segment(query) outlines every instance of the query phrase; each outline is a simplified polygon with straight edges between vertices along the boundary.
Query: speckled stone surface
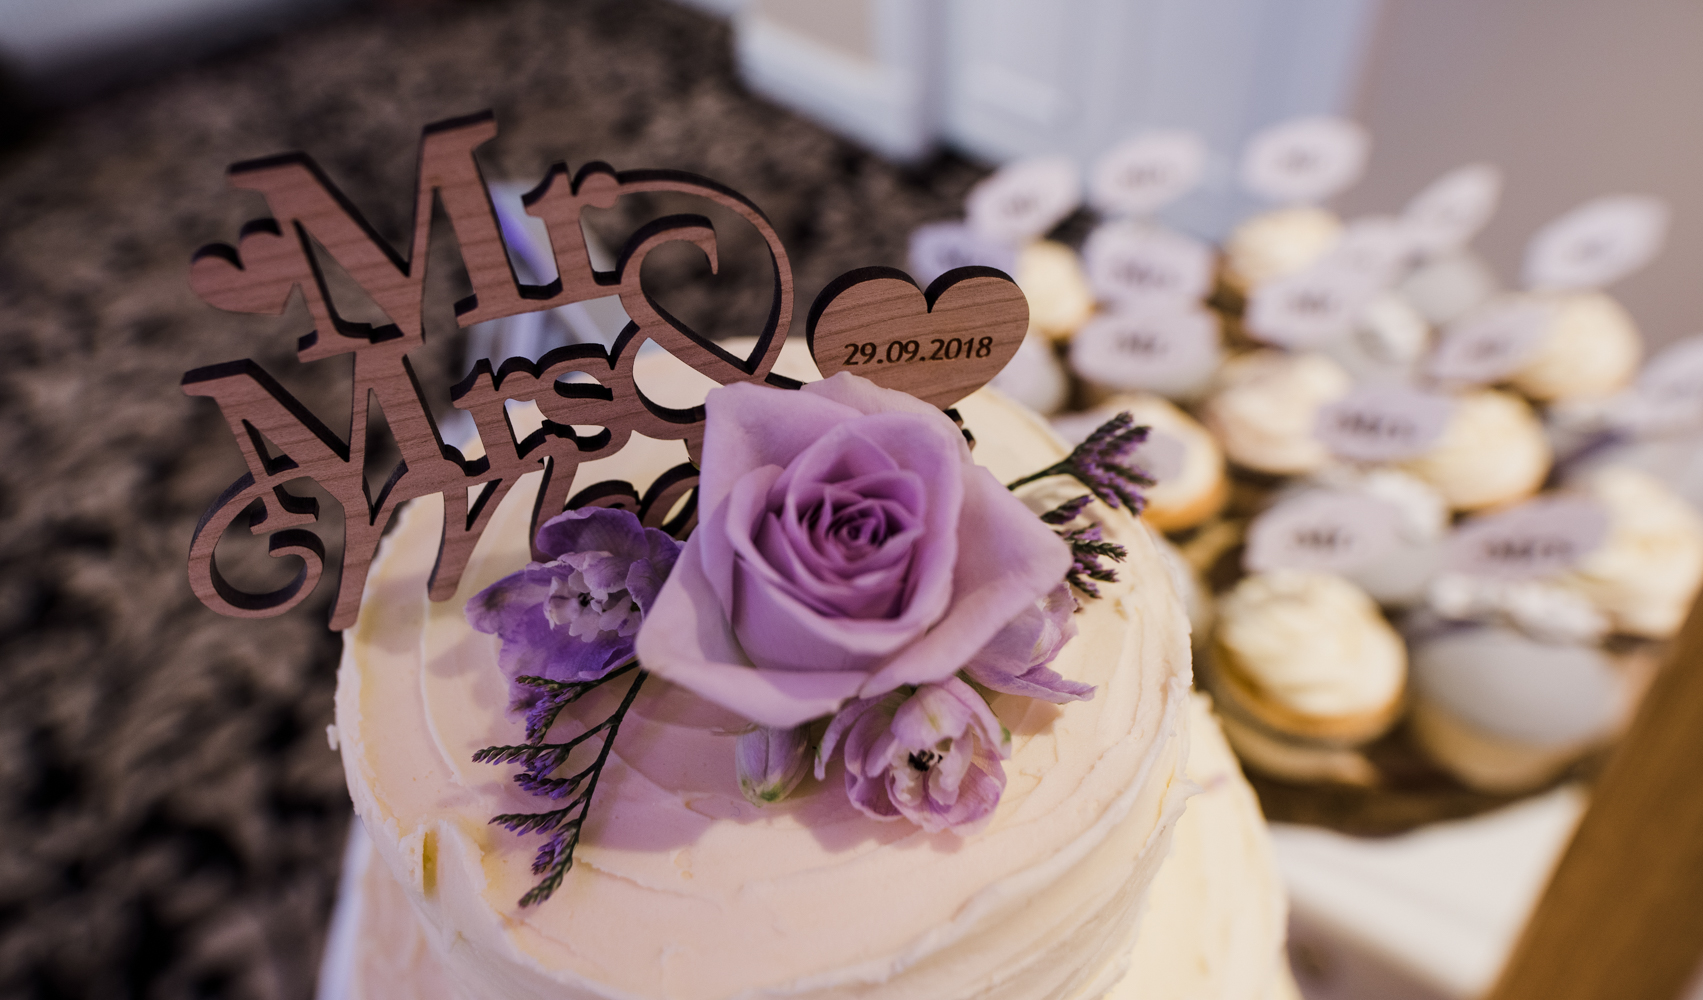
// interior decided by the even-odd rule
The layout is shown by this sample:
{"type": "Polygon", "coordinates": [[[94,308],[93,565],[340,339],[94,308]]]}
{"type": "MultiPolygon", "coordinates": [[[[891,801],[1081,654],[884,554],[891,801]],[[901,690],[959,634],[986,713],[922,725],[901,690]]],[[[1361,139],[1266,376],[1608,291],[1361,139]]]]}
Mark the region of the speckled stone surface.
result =
{"type": "MultiPolygon", "coordinates": [[[[897,169],[742,91],[731,68],[726,27],[684,9],[650,0],[507,0],[354,13],[116,93],[64,115],[0,160],[0,618],[0,993],[44,997],[305,997],[311,995],[349,811],[339,762],[326,745],[338,641],[324,626],[329,579],[307,607],[268,621],[226,620],[204,609],[189,592],[183,564],[196,517],[243,466],[214,405],[178,393],[184,369],[254,355],[337,427],[347,419],[347,368],[297,365],[291,349],[302,320],[223,314],[194,298],[185,281],[190,253],[204,242],[231,239],[260,204],[223,186],[227,163],[299,148],[312,153],[383,235],[401,244],[409,228],[419,128],[426,123],[492,106],[503,133],[483,154],[488,177],[534,183],[555,159],[696,170],[746,193],[769,213],[794,257],[800,315],[823,284],[851,266],[902,263],[905,234],[918,222],[952,216],[979,171],[953,158],[897,169]]],[[[664,299],[707,333],[750,333],[769,293],[761,261],[664,299]]],[[[427,344],[416,360],[444,406],[461,346],[446,306],[459,292],[453,267],[433,266],[427,344]]],[[[685,257],[659,263],[685,277],[701,266],[685,257]]],[[[257,573],[253,558],[237,552],[235,573],[257,573]]]]}

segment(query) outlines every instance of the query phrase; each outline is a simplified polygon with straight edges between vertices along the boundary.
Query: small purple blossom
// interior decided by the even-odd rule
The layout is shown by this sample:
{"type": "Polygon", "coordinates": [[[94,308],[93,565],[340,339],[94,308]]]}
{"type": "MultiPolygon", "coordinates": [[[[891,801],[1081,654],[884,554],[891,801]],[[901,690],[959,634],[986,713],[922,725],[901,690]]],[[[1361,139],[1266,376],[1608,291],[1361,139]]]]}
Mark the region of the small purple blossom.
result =
{"type": "MultiPolygon", "coordinates": [[[[486,588],[468,602],[466,615],[473,628],[500,637],[499,665],[511,682],[525,676],[560,682],[594,681],[633,657],[635,636],[641,621],[677,558],[680,544],[659,529],[644,528],[631,512],[591,506],[565,512],[542,525],[536,538],[539,550],[553,557],[549,563],[534,562],[486,588]]],[[[537,708],[540,688],[516,683],[516,707],[537,708]]]]}
{"type": "Polygon", "coordinates": [[[843,736],[847,797],[859,811],[876,820],[908,819],[930,833],[948,829],[965,836],[980,830],[990,818],[1006,784],[1002,760],[1010,756],[1010,737],[981,696],[965,682],[956,678],[849,703],[834,716],[823,738],[814,767],[819,779],[843,736]]]}
{"type": "Polygon", "coordinates": [[[970,679],[994,691],[1044,700],[1056,704],[1093,698],[1095,686],[1065,679],[1048,667],[1076,632],[1073,616],[1077,606],[1068,584],[1061,584],[1004,628],[965,665],[964,672],[970,679]]]}

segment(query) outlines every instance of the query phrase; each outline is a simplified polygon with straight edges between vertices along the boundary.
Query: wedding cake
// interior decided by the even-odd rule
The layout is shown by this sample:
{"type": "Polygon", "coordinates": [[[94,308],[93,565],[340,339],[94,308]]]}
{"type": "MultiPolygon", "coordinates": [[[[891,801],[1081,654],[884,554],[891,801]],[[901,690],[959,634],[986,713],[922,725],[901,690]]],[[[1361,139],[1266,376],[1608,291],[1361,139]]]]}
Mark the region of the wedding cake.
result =
{"type": "MultiPolygon", "coordinates": [[[[529,562],[525,483],[495,514],[452,600],[430,602],[424,582],[432,570],[441,498],[424,496],[406,511],[373,565],[357,624],[347,632],[337,695],[337,730],[351,794],[378,861],[365,877],[351,994],[364,997],[573,998],[1096,998],[1265,998],[1291,995],[1282,949],[1284,907],[1258,810],[1209,714],[1191,698],[1188,624],[1150,533],[1125,511],[1096,504],[1087,514],[1129,557],[1074,617],[1075,635],[1050,663],[1059,676],[1094,688],[1093,697],[1059,704],[993,692],[989,703],[1011,743],[997,807],[967,833],[876,820],[839,791],[844,765],[836,759],[782,801],[756,806],[742,793],[733,750],[746,719],[659,676],[638,694],[612,748],[571,869],[549,900],[520,905],[534,876],[535,843],[489,821],[537,806],[503,768],[473,761],[480,748],[518,741],[498,637],[475,630],[463,608],[484,590],[529,562]]],[[[975,439],[974,459],[1004,483],[1059,461],[1067,451],[1036,417],[985,389],[956,408],[975,439]]],[[[590,473],[644,483],[680,460],[667,445],[640,439],[590,473]]],[[[1018,491],[1032,509],[1048,509],[1072,493],[1056,477],[1018,491]]],[[[600,719],[624,687],[614,682],[566,711],[600,719]]],[[[789,349],[777,371],[811,365],[789,349]]]]}

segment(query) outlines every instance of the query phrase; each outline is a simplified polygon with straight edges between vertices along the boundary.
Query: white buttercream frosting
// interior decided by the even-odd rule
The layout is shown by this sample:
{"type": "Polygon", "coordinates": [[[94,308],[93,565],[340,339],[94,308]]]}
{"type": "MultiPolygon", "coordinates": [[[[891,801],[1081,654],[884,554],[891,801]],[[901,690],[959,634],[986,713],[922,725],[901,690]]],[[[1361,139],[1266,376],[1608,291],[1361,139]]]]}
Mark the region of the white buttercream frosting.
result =
{"type": "Polygon", "coordinates": [[[1431,324],[1441,326],[1461,318],[1496,294],[1500,286],[1490,267],[1469,250],[1463,250],[1422,263],[1407,276],[1400,285],[1400,294],[1431,324]]]}
{"type": "Polygon", "coordinates": [[[1341,577],[1320,573],[1284,570],[1246,576],[1218,605],[1217,644],[1229,662],[1223,664],[1249,682],[1260,695],[1294,712],[1313,717],[1347,716],[1380,711],[1397,698],[1405,683],[1406,653],[1401,639],[1365,593],[1341,577]]]}
{"type": "Polygon", "coordinates": [[[1583,292],[1548,294],[1535,297],[1549,306],[1549,319],[1542,339],[1511,380],[1514,387],[1535,400],[1556,401],[1607,396],[1629,385],[1642,358],[1642,340],[1633,319],[1617,301],[1600,291],[1583,292]]]}
{"type": "Polygon", "coordinates": [[[1344,225],[1336,215],[1322,208],[1302,205],[1268,211],[1250,217],[1235,228],[1224,244],[1223,270],[1226,281],[1245,292],[1250,292],[1269,282],[1301,271],[1320,260],[1341,238],[1344,225]]]}
{"type": "Polygon", "coordinates": [[[1428,595],[1430,607],[1439,615],[1448,619],[1482,621],[1505,620],[1527,634],[1541,640],[1582,643],[1600,640],[1609,630],[1609,621],[1585,596],[1557,582],[1542,580],[1509,580],[1445,572],[1430,582],[1428,595]]]}
{"type": "MultiPolygon", "coordinates": [[[[1108,975],[1121,975],[1104,1000],[1298,1000],[1283,951],[1286,910],[1273,852],[1256,800],[1217,726],[1204,695],[1191,698],[1187,779],[1198,788],[1175,827],[1171,851],[1153,882],[1145,916],[1129,952],[1128,972],[1109,967],[1108,975]]],[[[334,928],[332,935],[346,934],[353,961],[346,983],[348,1000],[454,1000],[440,962],[414,915],[407,895],[383,863],[370,863],[370,840],[356,829],[339,909],[353,918],[351,928],[334,928]]]]}
{"type": "MultiPolygon", "coordinates": [[[[492,814],[540,808],[508,781],[509,768],[470,763],[477,747],[517,740],[520,723],[505,711],[506,685],[495,663],[496,639],[469,630],[460,610],[469,595],[525,562],[530,477],[495,514],[453,600],[433,605],[424,594],[436,547],[437,498],[416,501],[374,565],[360,622],[348,635],[338,694],[338,723],[351,792],[381,857],[401,881],[446,975],[465,994],[484,998],[719,997],[1090,998],[1115,983],[1128,959],[1127,946],[1187,791],[1177,775],[1183,755],[1188,662],[1186,622],[1146,528],[1108,512],[1107,535],[1131,550],[1116,583],[1077,617],[1078,636],[1052,665],[1065,676],[1099,685],[1095,699],[1060,707],[1000,695],[993,708],[1014,735],[1007,789],[987,830],[968,839],[869,820],[846,803],[835,767],[824,788],[809,782],[779,806],[754,808],[739,793],[731,750],[739,722],[657,679],[649,680],[621,731],[572,872],[552,900],[524,911],[515,902],[534,881],[528,867],[538,842],[487,825],[492,814]]],[[[1063,448],[1037,420],[985,393],[958,406],[979,441],[975,457],[1007,480],[1062,457],[1063,448]]]]}
{"type": "Polygon", "coordinates": [[[1031,327],[1055,339],[1067,338],[1084,324],[1093,313],[1095,305],[1094,296],[1076,252],[1065,244],[1039,239],[1027,245],[1020,251],[1014,277],[1028,300],[1031,327]]]}
{"type": "Polygon", "coordinates": [[[1203,416],[1233,462],[1252,470],[1283,475],[1305,474],[1325,467],[1333,457],[1315,433],[1320,407],[1345,395],[1351,388],[1351,378],[1338,364],[1319,354],[1294,355],[1272,350],[1261,350],[1229,359],[1219,374],[1219,387],[1205,405],[1203,416]]]}
{"type": "Polygon", "coordinates": [[[1610,530],[1605,541],[1559,579],[1558,584],[1585,597],[1610,620],[1615,631],[1655,638],[1668,638],[1680,629],[1703,580],[1703,519],[1680,497],[1648,473],[1621,466],[1609,466],[1592,473],[1581,485],[1607,510],[1610,530]]]}
{"type": "Polygon", "coordinates": [[[1473,510],[1510,503],[1528,497],[1540,487],[1551,467],[1552,452],[1537,416],[1526,402],[1513,394],[1493,390],[1478,390],[1455,397],[1451,417],[1440,439],[1425,453],[1403,464],[1404,469],[1435,487],[1455,510],[1473,510]]]}

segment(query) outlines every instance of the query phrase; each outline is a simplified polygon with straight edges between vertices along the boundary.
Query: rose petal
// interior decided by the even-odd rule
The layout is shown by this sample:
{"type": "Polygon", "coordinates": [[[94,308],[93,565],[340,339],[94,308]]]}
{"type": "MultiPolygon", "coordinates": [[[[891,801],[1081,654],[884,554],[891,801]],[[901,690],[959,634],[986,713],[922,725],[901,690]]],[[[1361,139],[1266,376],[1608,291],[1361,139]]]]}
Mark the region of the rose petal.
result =
{"type": "Polygon", "coordinates": [[[964,734],[973,722],[971,706],[940,685],[929,685],[921,688],[898,708],[893,718],[892,729],[900,744],[910,751],[932,750],[941,741],[954,739],[964,734]]]}
{"type": "MultiPolygon", "coordinates": [[[[861,669],[917,640],[951,604],[953,568],[958,546],[958,511],[963,489],[963,468],[952,461],[963,453],[962,442],[936,427],[888,413],[862,418],[828,433],[787,469],[762,498],[755,488],[765,476],[748,475],[733,486],[724,511],[715,511],[701,528],[725,532],[705,559],[720,561],[726,548],[733,554],[735,591],[725,603],[733,610],[734,630],[752,661],[775,669],[861,669]],[[903,610],[892,618],[831,618],[792,595],[788,580],[768,562],[755,539],[775,494],[791,482],[832,475],[837,450],[875,445],[899,465],[924,476],[930,493],[922,530],[914,545],[903,610]]],[[[1039,526],[1040,522],[1019,505],[1027,519],[1039,526]]],[[[942,418],[937,422],[953,433],[952,426],[942,418]]]]}
{"type": "Polygon", "coordinates": [[[1067,585],[1062,584],[1003,628],[963,667],[963,673],[976,682],[994,691],[1039,699],[1059,704],[1074,700],[1089,700],[1096,694],[1094,686],[1065,679],[1047,667],[1076,633],[1074,618],[1075,603],[1067,585]]]}
{"type": "Polygon", "coordinates": [[[699,559],[701,528],[687,544],[638,634],[635,648],[641,663],[652,672],[762,725],[788,728],[832,712],[854,693],[865,674],[833,671],[800,672],[753,668],[736,642],[699,559]]]}
{"type": "Polygon", "coordinates": [[[905,412],[937,418],[944,418],[940,410],[906,393],[881,387],[870,381],[846,372],[841,372],[830,378],[807,384],[799,392],[836,402],[865,414],[888,412],[905,412]]]}
{"type": "Polygon", "coordinates": [[[959,525],[959,557],[953,573],[952,609],[924,636],[900,651],[863,685],[858,696],[869,697],[902,685],[938,682],[955,673],[1002,628],[1061,580],[1072,562],[1068,546],[986,470],[975,466],[963,476],[965,488],[959,525]]]}
{"type": "Polygon", "coordinates": [[[743,472],[769,465],[782,467],[828,431],[862,412],[827,398],[741,383],[711,389],[705,399],[706,417],[703,460],[700,466],[699,509],[711,509],[722,502],[743,472]]]}

